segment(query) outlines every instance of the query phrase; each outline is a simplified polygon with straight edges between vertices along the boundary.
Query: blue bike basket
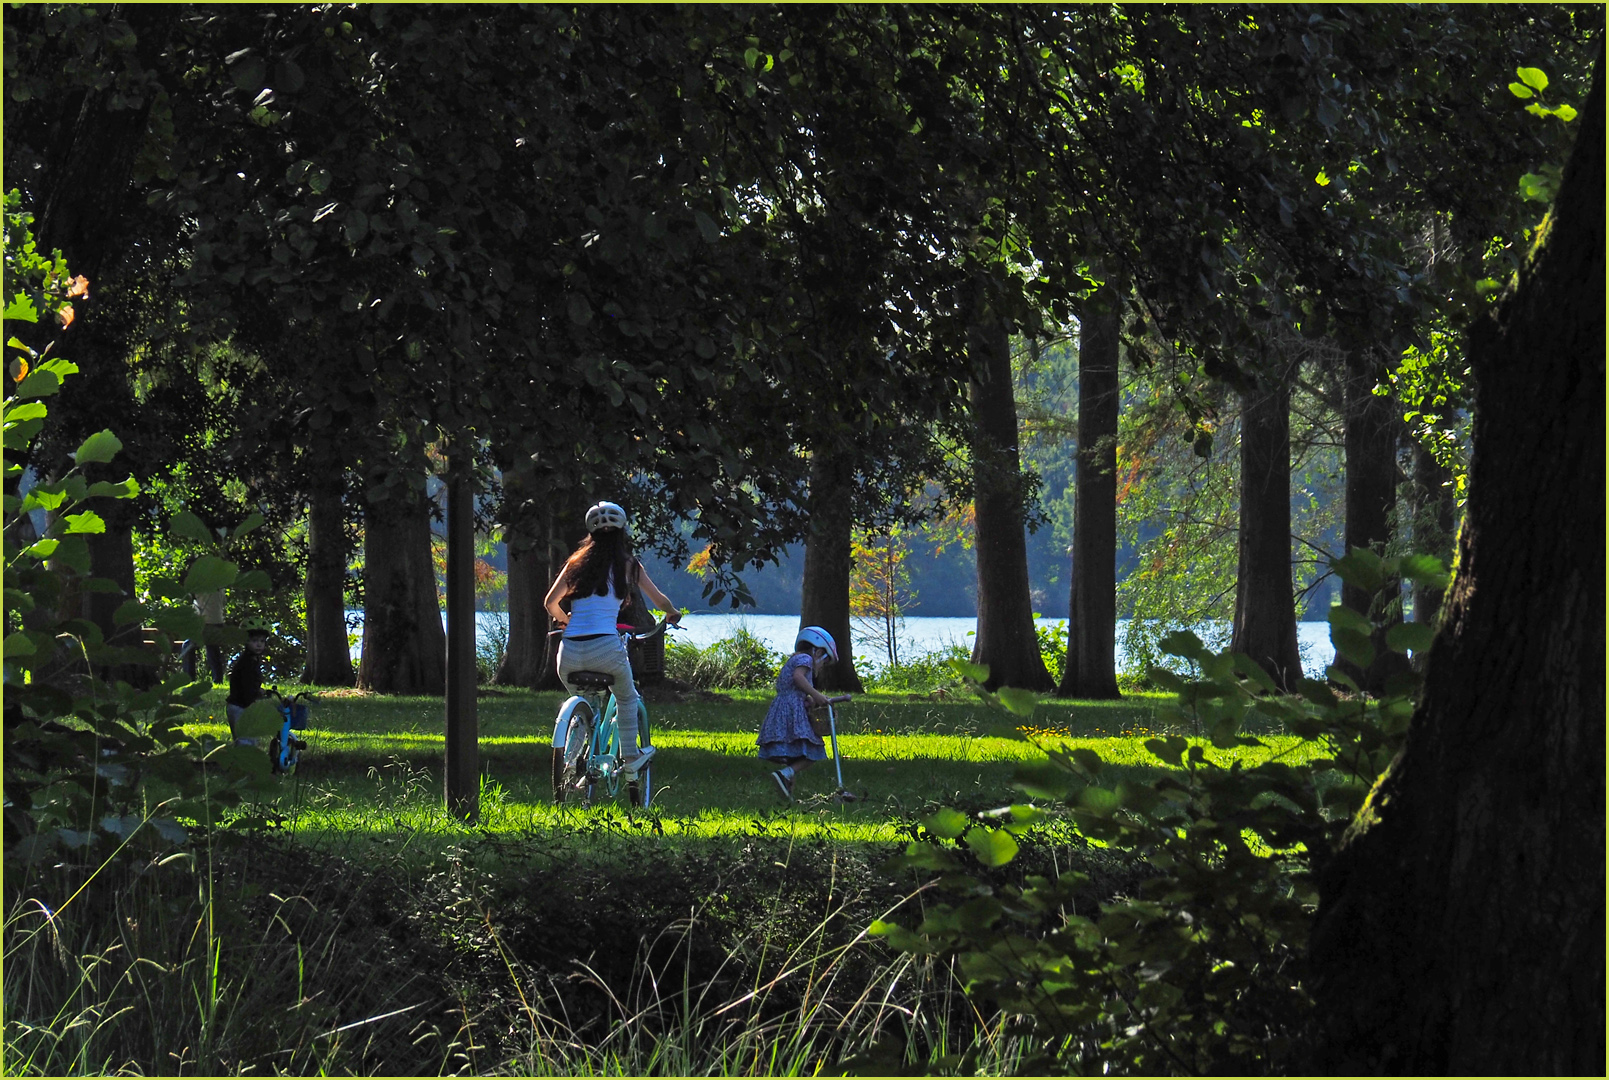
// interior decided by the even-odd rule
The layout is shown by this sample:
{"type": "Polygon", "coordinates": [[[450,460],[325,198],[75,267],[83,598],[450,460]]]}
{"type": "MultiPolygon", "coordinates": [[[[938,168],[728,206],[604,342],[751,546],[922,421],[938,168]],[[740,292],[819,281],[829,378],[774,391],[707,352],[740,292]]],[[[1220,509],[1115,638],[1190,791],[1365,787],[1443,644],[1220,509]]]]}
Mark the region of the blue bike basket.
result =
{"type": "Polygon", "coordinates": [[[296,703],[282,708],[282,710],[289,718],[290,727],[295,730],[300,730],[307,726],[310,714],[310,708],[308,704],[302,703],[296,703]]]}

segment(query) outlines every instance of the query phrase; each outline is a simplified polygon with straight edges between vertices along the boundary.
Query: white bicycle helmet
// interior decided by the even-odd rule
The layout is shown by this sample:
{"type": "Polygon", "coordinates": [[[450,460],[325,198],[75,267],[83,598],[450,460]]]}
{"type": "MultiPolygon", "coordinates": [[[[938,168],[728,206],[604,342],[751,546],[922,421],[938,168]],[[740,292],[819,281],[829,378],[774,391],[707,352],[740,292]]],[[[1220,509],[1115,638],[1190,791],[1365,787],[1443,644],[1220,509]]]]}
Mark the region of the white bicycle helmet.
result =
{"type": "Polygon", "coordinates": [[[814,646],[826,649],[829,655],[835,663],[838,659],[838,654],[834,640],[831,634],[819,626],[809,626],[800,630],[796,640],[806,642],[814,646]]]}
{"type": "Polygon", "coordinates": [[[585,523],[589,533],[605,528],[618,528],[624,530],[629,537],[630,531],[625,511],[617,504],[605,501],[594,505],[586,512],[585,523]]]}

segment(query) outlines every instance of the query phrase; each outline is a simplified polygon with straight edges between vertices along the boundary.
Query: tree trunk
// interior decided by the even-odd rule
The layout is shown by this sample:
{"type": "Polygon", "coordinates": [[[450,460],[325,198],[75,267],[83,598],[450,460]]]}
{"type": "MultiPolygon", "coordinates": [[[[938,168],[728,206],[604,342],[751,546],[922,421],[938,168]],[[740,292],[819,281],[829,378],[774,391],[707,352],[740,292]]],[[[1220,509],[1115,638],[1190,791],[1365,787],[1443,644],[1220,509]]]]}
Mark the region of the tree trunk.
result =
{"type": "Polygon", "coordinates": [[[1049,692],[1056,689],[1041,656],[1034,625],[1028,572],[1016,410],[1011,374],[1008,326],[994,318],[969,327],[969,348],[975,357],[974,370],[984,373],[972,386],[973,440],[978,619],[972,662],[989,666],[988,688],[1007,686],[1049,692]]]}
{"type": "MultiPolygon", "coordinates": [[[[1413,547],[1416,552],[1436,555],[1450,564],[1456,528],[1456,501],[1451,470],[1439,464],[1429,450],[1416,443],[1414,450],[1414,494],[1413,547]]],[[[1434,626],[1442,606],[1443,590],[1417,583],[1413,587],[1414,621],[1434,626]]]]}
{"type": "MultiPolygon", "coordinates": [[[[1397,450],[1400,422],[1392,399],[1372,394],[1377,374],[1365,355],[1353,355],[1347,363],[1345,398],[1345,440],[1344,549],[1368,549],[1383,555],[1391,539],[1398,479],[1397,450]]],[[[1341,586],[1341,605],[1384,620],[1388,624],[1374,634],[1375,659],[1366,670],[1338,655],[1335,665],[1354,679],[1366,693],[1382,696],[1389,677],[1407,669],[1406,657],[1387,648],[1384,639],[1387,627],[1401,621],[1401,582],[1392,578],[1376,593],[1343,582],[1341,586]]]]}
{"type": "Polygon", "coordinates": [[[1242,394],[1241,487],[1236,601],[1231,650],[1246,654],[1263,667],[1280,686],[1292,690],[1301,676],[1291,572],[1289,405],[1290,386],[1282,377],[1242,394]]]}
{"type": "Polygon", "coordinates": [[[367,500],[364,535],[365,565],[364,576],[365,614],[358,686],[378,693],[440,696],[445,693],[446,640],[431,554],[430,504],[421,493],[397,484],[381,499],[367,500]]]}
{"type": "Polygon", "coordinates": [[[1119,341],[1121,325],[1121,299],[1118,290],[1108,285],[1087,305],[1080,326],[1078,444],[1067,658],[1057,696],[1090,699],[1118,699],[1115,664],[1116,582],[1116,439],[1119,415],[1119,341]]]}
{"type": "Polygon", "coordinates": [[[495,679],[498,684],[535,688],[541,680],[550,624],[543,602],[550,583],[547,579],[546,523],[542,522],[534,536],[511,529],[507,533],[508,642],[506,652],[495,679]]]}
{"type": "MultiPolygon", "coordinates": [[[[536,598],[539,606],[548,589],[557,578],[568,558],[586,536],[585,513],[591,501],[583,489],[572,489],[555,494],[549,501],[551,512],[546,515],[547,522],[542,552],[546,565],[536,598]]],[[[545,636],[542,645],[541,668],[535,688],[541,690],[563,690],[564,686],[557,673],[558,636],[545,636]]]]}
{"type": "Polygon", "coordinates": [[[345,582],[349,551],[345,529],[344,470],[332,444],[327,444],[319,460],[325,464],[322,471],[316,469],[309,494],[308,559],[304,589],[307,629],[304,681],[313,685],[352,687],[354,680],[345,616],[345,582]]]}
{"type": "Polygon", "coordinates": [[[1604,592],[1604,151],[1601,52],[1579,135],[1540,246],[1511,296],[1471,330],[1470,355],[1476,388],[1470,489],[1457,566],[1427,667],[1425,689],[1405,745],[1320,878],[1321,903],[1311,942],[1319,1027],[1314,1033],[1313,1071],[1347,1074],[1604,1075],[1605,628],[1599,604],[1604,592]]]}
{"type": "Polygon", "coordinates": [[[826,670],[820,690],[834,692],[863,692],[863,686],[855,669],[849,603],[854,458],[851,450],[828,450],[817,447],[812,458],[810,490],[810,523],[804,556],[800,627],[817,624],[829,632],[838,646],[839,660],[826,670]]]}

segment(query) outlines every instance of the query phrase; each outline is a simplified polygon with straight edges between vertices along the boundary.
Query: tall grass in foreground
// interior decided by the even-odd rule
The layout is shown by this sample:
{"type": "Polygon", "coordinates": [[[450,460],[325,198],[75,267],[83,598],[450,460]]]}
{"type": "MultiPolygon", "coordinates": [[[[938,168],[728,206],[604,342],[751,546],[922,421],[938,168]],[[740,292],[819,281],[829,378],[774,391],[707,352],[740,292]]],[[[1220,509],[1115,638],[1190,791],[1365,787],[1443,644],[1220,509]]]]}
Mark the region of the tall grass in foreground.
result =
{"type": "Polygon", "coordinates": [[[315,862],[293,846],[266,842],[207,855],[96,875],[59,867],[33,875],[22,889],[9,889],[4,927],[4,1075],[477,1074],[554,1075],[809,1075],[840,1073],[856,1055],[891,1052],[921,1070],[954,1071],[1010,1072],[1019,1047],[971,1011],[948,966],[893,953],[844,924],[865,925],[862,898],[838,879],[821,882],[832,902],[815,924],[784,927],[755,920],[714,969],[694,972],[693,953],[711,927],[700,909],[664,925],[657,938],[621,943],[637,957],[630,965],[598,963],[612,944],[601,927],[563,969],[521,957],[511,948],[504,915],[466,873],[434,892],[394,876],[315,862]]]}

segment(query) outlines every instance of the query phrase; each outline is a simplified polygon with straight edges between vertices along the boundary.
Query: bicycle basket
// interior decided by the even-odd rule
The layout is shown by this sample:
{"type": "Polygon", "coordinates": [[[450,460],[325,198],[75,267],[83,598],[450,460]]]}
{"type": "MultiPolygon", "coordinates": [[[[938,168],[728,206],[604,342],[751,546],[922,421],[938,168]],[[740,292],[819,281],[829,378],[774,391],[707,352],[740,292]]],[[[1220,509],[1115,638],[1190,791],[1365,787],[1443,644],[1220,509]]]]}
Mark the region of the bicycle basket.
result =
{"type": "Polygon", "coordinates": [[[300,730],[307,726],[310,716],[310,706],[305,703],[294,703],[281,709],[289,716],[290,726],[293,730],[300,730]]]}

